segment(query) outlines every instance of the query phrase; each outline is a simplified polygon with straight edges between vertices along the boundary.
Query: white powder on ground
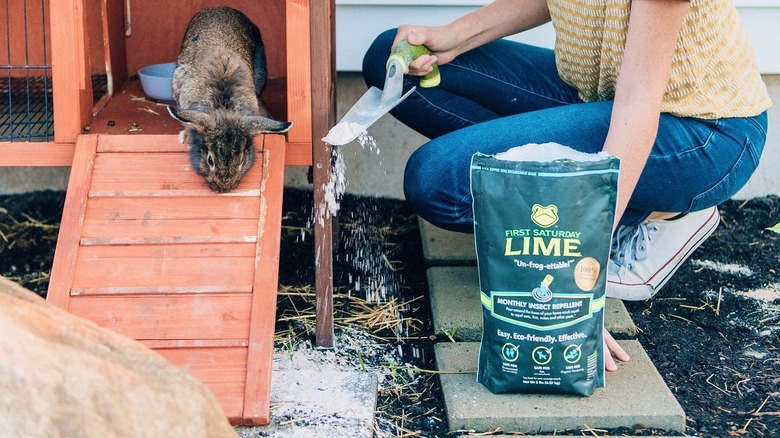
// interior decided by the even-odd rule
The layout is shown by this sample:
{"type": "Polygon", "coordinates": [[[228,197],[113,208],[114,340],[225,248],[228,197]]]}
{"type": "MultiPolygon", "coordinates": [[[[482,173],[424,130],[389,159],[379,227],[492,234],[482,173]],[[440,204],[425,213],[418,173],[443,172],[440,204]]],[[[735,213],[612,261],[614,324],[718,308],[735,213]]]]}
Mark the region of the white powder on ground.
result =
{"type": "Polygon", "coordinates": [[[712,290],[704,292],[709,303],[713,304],[721,299],[721,294],[728,294],[753,300],[758,304],[758,308],[747,313],[739,308],[726,315],[724,321],[731,325],[748,329],[763,337],[774,336],[780,332],[780,283],[773,283],[762,287],[746,290],[734,290],[728,287],[721,287],[718,291],[712,290]]]}
{"type": "MultiPolygon", "coordinates": [[[[780,300],[780,283],[775,283],[763,287],[746,291],[741,292],[742,295],[752,298],[764,301],[768,303],[773,303],[777,300],[780,300]]],[[[776,307],[780,310],[780,305],[776,307]]]]}
{"type": "Polygon", "coordinates": [[[598,153],[592,154],[581,152],[571,148],[557,143],[550,142],[541,144],[531,143],[521,146],[515,147],[494,156],[497,159],[508,161],[538,161],[543,162],[559,160],[586,161],[599,161],[611,157],[611,155],[603,151],[598,153]]]}
{"type": "Polygon", "coordinates": [[[373,406],[375,394],[357,392],[351,381],[359,378],[366,379],[368,374],[376,375],[380,391],[392,391],[393,380],[390,375],[391,370],[383,364],[399,362],[390,343],[381,343],[364,329],[356,326],[347,326],[335,331],[335,349],[319,349],[314,347],[309,340],[297,340],[282,347],[274,348],[271,396],[271,420],[268,426],[244,426],[235,428],[240,438],[257,438],[271,436],[295,438],[341,438],[347,436],[360,436],[373,419],[373,411],[366,406],[373,406]]]}
{"type": "Polygon", "coordinates": [[[729,264],[707,260],[691,260],[691,263],[696,266],[718,272],[743,276],[748,277],[753,276],[754,272],[750,268],[735,264],[729,264]]]}

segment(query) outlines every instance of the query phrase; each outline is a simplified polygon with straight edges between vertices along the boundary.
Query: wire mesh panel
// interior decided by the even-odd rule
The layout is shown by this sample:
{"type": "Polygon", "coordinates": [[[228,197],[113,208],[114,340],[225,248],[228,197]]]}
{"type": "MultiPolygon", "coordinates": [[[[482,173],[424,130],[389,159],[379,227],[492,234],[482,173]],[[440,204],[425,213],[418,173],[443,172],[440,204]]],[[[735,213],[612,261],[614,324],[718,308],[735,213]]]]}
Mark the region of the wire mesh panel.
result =
{"type": "Polygon", "coordinates": [[[0,0],[0,63],[5,64],[0,66],[0,141],[47,141],[52,139],[54,131],[53,122],[52,85],[49,44],[47,33],[48,19],[48,0],[0,0]]]}

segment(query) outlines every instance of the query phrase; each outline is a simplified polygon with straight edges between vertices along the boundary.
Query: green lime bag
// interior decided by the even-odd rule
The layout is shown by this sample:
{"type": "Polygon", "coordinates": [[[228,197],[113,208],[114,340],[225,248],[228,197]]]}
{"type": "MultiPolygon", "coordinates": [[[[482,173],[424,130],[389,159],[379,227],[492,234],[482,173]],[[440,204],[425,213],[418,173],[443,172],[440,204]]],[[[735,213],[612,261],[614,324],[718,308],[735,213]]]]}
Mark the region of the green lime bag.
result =
{"type": "Polygon", "coordinates": [[[585,154],[561,145],[550,143],[542,145],[527,145],[493,156],[477,153],[471,159],[471,191],[473,196],[474,228],[483,313],[483,333],[480,349],[477,380],[494,393],[562,393],[589,395],[598,387],[605,385],[603,335],[606,271],[616,204],[619,160],[607,153],[585,154]]]}

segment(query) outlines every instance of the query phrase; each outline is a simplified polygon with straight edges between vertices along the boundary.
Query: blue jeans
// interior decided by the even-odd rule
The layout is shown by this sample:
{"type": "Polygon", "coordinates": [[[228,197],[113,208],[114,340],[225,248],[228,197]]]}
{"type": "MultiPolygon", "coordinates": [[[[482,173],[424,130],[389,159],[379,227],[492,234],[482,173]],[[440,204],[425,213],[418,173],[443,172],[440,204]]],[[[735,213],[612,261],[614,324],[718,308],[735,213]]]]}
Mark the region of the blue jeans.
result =
{"type": "MultiPolygon", "coordinates": [[[[419,88],[391,112],[401,122],[431,139],[413,153],[406,165],[404,187],[406,199],[420,216],[441,228],[464,232],[473,232],[472,202],[470,192],[470,159],[475,152],[494,154],[525,144],[556,142],[590,154],[600,151],[607,136],[612,108],[612,101],[584,103],[573,88],[561,80],[557,73],[553,51],[506,40],[498,40],[463,54],[440,68],[442,83],[434,88],[419,88]]],[[[766,112],[753,117],[708,120],[661,114],[657,137],[649,158],[620,223],[624,225],[639,224],[652,212],[689,212],[715,206],[729,199],[747,182],[757,166],[766,140],[767,116],[766,112]]],[[[383,87],[386,62],[395,33],[395,29],[384,32],[376,39],[366,54],[363,63],[363,75],[368,86],[383,87]]],[[[406,75],[404,79],[405,91],[419,83],[419,78],[406,75]]]]}

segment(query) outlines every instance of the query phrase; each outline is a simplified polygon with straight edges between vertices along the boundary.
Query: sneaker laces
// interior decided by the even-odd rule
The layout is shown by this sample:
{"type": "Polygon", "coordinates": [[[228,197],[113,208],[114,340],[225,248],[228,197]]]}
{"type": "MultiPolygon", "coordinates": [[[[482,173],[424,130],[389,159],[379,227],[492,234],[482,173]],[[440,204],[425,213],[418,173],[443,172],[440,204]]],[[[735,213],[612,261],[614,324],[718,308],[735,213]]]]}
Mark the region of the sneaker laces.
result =
{"type": "Polygon", "coordinates": [[[633,268],[633,261],[642,261],[647,260],[649,244],[652,239],[651,233],[657,230],[657,226],[650,224],[643,223],[636,226],[620,226],[612,242],[610,253],[611,260],[618,266],[625,266],[628,270],[633,268]]]}

